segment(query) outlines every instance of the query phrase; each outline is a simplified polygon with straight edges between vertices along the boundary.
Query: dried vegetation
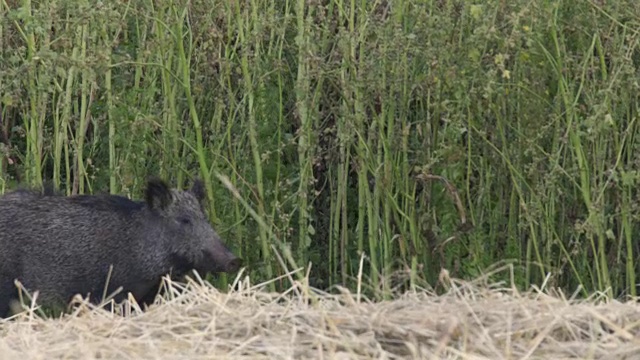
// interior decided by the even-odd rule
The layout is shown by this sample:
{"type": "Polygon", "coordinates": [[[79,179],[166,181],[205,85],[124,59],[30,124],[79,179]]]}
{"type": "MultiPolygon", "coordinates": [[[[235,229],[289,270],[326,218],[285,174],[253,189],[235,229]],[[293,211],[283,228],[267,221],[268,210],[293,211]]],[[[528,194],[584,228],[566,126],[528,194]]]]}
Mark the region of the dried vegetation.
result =
{"type": "Polygon", "coordinates": [[[0,351],[3,359],[268,359],[594,359],[635,359],[640,352],[640,308],[635,300],[622,302],[595,295],[588,299],[574,299],[544,288],[521,293],[512,287],[488,283],[485,277],[471,282],[447,279],[448,289],[444,294],[421,291],[406,293],[390,301],[370,302],[362,296],[343,289],[336,294],[328,294],[311,289],[298,282],[285,293],[268,293],[264,283],[253,287],[245,277],[236,283],[234,290],[224,293],[199,280],[190,280],[187,284],[167,283],[171,292],[146,312],[136,312],[132,304],[119,310],[132,313],[123,316],[81,304],[71,313],[59,319],[45,319],[29,311],[0,324],[0,351]]]}

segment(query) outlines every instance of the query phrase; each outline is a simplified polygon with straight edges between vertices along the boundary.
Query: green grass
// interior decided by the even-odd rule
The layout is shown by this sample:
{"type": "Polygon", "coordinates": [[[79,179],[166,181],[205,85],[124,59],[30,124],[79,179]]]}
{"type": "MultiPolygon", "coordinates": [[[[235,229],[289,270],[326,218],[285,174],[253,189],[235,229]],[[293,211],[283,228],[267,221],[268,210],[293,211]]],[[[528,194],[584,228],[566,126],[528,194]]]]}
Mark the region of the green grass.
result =
{"type": "MultiPolygon", "coordinates": [[[[396,291],[436,284],[442,267],[457,277],[474,277],[501,263],[514,263],[517,285],[524,287],[544,282],[570,290],[601,291],[614,296],[635,295],[638,220],[639,144],[637,121],[640,13],[635,2],[501,1],[294,1],[136,1],[94,4],[76,0],[12,1],[0,1],[0,141],[0,189],[49,181],[68,194],[106,191],[138,197],[146,175],[159,175],[180,186],[196,175],[206,180],[211,221],[233,250],[248,261],[250,275],[258,281],[284,275],[287,268],[311,265],[311,284],[325,289],[339,284],[353,289],[362,275],[365,293],[384,299],[396,291]]],[[[273,282],[271,291],[289,285],[273,282]]]]}

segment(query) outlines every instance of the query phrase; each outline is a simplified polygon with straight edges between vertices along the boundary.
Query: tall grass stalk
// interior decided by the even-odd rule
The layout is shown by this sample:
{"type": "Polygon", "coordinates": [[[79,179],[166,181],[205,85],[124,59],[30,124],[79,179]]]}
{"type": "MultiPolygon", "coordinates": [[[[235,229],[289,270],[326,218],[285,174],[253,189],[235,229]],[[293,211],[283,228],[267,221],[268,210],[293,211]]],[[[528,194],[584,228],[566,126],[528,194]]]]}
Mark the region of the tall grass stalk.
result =
{"type": "MultiPolygon", "coordinates": [[[[42,108],[42,104],[47,104],[47,93],[38,89],[39,73],[39,64],[40,60],[37,55],[35,29],[32,20],[33,15],[31,1],[25,0],[21,3],[27,11],[25,20],[25,26],[20,29],[25,37],[27,52],[27,89],[29,96],[29,104],[28,113],[24,117],[25,120],[24,125],[28,134],[27,147],[27,152],[25,160],[29,170],[26,174],[26,180],[39,187],[42,183],[42,127],[39,120],[42,118],[38,115],[42,108]]],[[[43,39],[44,44],[48,43],[47,39],[43,39]]]]}
{"type": "MultiPolygon", "coordinates": [[[[254,89],[256,85],[261,80],[256,78],[250,67],[249,52],[253,59],[258,59],[263,55],[261,42],[257,39],[250,41],[247,36],[254,38],[253,34],[258,34],[260,31],[259,23],[258,6],[253,0],[248,8],[241,8],[239,3],[235,3],[236,18],[240,45],[246,50],[242,52],[240,62],[242,73],[244,89],[246,101],[246,115],[248,119],[248,133],[251,152],[255,169],[255,185],[257,190],[256,199],[258,216],[265,219],[266,213],[264,204],[265,198],[264,183],[261,152],[258,137],[255,102],[255,93],[254,89]],[[252,47],[252,52],[247,50],[252,47]]],[[[258,231],[266,273],[269,278],[273,277],[273,271],[271,263],[271,254],[270,243],[265,226],[259,226],[258,231]]],[[[270,283],[271,290],[275,290],[275,283],[270,283]]]]}
{"type": "Polygon", "coordinates": [[[310,96],[311,88],[309,76],[309,58],[308,54],[309,48],[309,19],[307,13],[311,14],[313,7],[304,0],[297,0],[295,12],[297,27],[296,43],[298,48],[297,67],[297,73],[295,87],[295,96],[298,119],[300,123],[298,138],[298,146],[299,180],[297,209],[298,215],[298,232],[297,257],[302,263],[306,263],[307,255],[307,250],[311,244],[312,226],[309,215],[310,206],[309,201],[310,192],[309,187],[311,181],[313,160],[311,152],[311,140],[313,129],[313,124],[310,106],[310,96]]]}

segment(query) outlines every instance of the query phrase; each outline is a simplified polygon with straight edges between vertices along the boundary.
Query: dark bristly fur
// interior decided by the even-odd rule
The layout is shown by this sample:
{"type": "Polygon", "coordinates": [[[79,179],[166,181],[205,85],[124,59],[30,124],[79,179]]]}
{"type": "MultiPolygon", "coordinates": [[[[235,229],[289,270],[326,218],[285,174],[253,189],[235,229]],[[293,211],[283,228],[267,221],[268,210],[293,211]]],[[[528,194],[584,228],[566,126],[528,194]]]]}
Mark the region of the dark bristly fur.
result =
{"type": "Polygon", "coordinates": [[[80,195],[68,197],[54,194],[50,191],[34,192],[22,189],[0,196],[0,317],[9,316],[9,304],[18,295],[13,279],[18,279],[29,292],[39,291],[38,303],[42,305],[65,306],[75,294],[88,295],[93,303],[101,302],[108,277],[107,296],[122,286],[123,290],[114,299],[119,303],[130,292],[140,304],[152,303],[159,288],[161,277],[167,274],[180,275],[195,269],[201,274],[209,272],[231,272],[239,270],[242,261],[229,251],[209,223],[203,211],[202,203],[206,194],[200,181],[196,181],[190,190],[184,191],[169,188],[161,179],[149,179],[144,202],[133,201],[121,196],[111,195],[80,195]]]}

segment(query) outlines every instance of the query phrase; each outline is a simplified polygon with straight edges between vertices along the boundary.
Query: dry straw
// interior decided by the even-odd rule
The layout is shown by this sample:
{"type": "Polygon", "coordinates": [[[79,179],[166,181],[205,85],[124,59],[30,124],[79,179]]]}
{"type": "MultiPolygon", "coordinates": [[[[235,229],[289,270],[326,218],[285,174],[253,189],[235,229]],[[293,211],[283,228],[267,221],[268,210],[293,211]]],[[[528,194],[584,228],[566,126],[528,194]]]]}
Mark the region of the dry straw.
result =
{"type": "Polygon", "coordinates": [[[373,303],[342,288],[337,295],[314,290],[288,276],[294,285],[285,293],[267,293],[265,284],[251,286],[248,278],[239,276],[232,291],[223,293],[199,279],[191,279],[185,284],[165,282],[171,291],[146,312],[137,312],[134,305],[119,309],[130,314],[122,316],[81,303],[73,312],[59,319],[44,319],[28,311],[9,321],[0,322],[0,358],[7,359],[357,359],[640,359],[640,309],[636,301],[620,302],[597,296],[584,300],[568,299],[556,292],[534,289],[526,293],[488,283],[486,277],[470,282],[451,280],[446,275],[442,278],[449,288],[440,296],[426,291],[406,293],[390,301],[373,303]]]}

